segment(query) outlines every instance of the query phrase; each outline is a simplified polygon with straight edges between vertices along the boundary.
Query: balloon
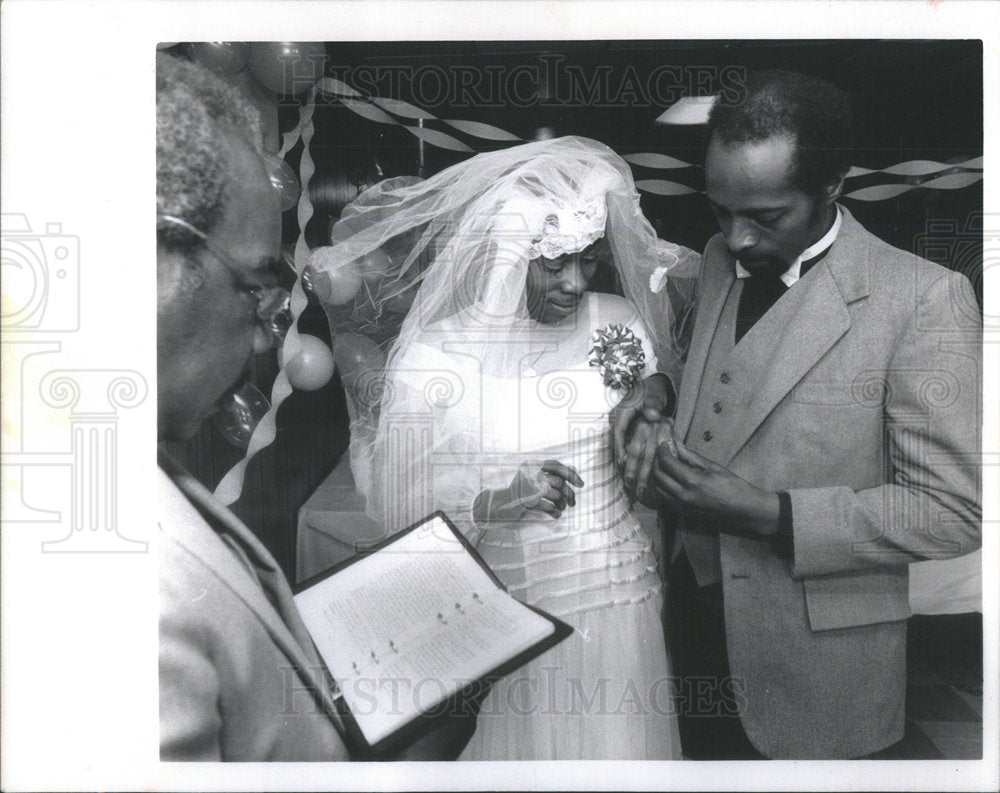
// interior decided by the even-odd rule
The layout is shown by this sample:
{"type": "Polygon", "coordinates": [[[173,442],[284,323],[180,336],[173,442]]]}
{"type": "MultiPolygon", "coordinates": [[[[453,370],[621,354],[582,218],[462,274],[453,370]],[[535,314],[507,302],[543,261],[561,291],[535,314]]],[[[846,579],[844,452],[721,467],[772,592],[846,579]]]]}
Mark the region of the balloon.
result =
{"type": "Polygon", "coordinates": [[[321,388],[329,382],[334,370],[334,358],[328,346],[322,341],[314,336],[303,334],[299,336],[302,346],[301,350],[290,360],[285,363],[281,354],[282,364],[289,382],[294,388],[304,391],[313,391],[321,388]]]}
{"type": "Polygon", "coordinates": [[[265,152],[263,156],[272,185],[279,193],[281,197],[281,210],[286,211],[296,205],[301,190],[298,178],[289,164],[282,158],[265,152]]]}
{"type": "Polygon", "coordinates": [[[196,60],[203,65],[221,75],[230,76],[241,72],[247,65],[250,53],[250,46],[244,42],[201,42],[190,44],[191,51],[196,60]]]}
{"type": "Polygon", "coordinates": [[[301,281],[303,289],[309,297],[321,304],[329,304],[332,294],[332,285],[330,277],[325,272],[314,270],[309,264],[303,270],[301,281]]]}
{"type": "Polygon", "coordinates": [[[334,346],[334,356],[343,381],[349,384],[357,382],[358,376],[366,371],[383,369],[385,365],[385,360],[384,356],[376,343],[367,337],[353,333],[339,333],[336,338],[334,346]]]}
{"type": "Polygon", "coordinates": [[[408,285],[396,294],[381,301],[381,305],[384,310],[390,313],[406,315],[409,312],[416,295],[418,284],[414,281],[408,285]]]}
{"type": "Polygon", "coordinates": [[[314,250],[310,255],[311,281],[321,301],[331,305],[341,305],[353,299],[360,289],[362,280],[352,263],[343,264],[334,262],[331,257],[333,247],[322,247],[314,250]],[[321,296],[321,292],[329,295],[325,298],[321,296]]]}
{"type": "Polygon", "coordinates": [[[382,248],[378,248],[367,253],[360,259],[358,268],[363,275],[386,276],[395,268],[395,264],[389,256],[382,248]]]}
{"type": "Polygon", "coordinates": [[[222,402],[218,411],[214,417],[215,426],[226,440],[238,448],[247,449],[253,431],[271,406],[268,400],[252,383],[247,382],[238,389],[230,393],[229,398],[222,402]]]}
{"type": "Polygon", "coordinates": [[[326,57],[325,45],[317,42],[255,42],[250,45],[249,68],[256,78],[269,90],[282,95],[296,95],[307,89],[323,76],[326,57]]]}

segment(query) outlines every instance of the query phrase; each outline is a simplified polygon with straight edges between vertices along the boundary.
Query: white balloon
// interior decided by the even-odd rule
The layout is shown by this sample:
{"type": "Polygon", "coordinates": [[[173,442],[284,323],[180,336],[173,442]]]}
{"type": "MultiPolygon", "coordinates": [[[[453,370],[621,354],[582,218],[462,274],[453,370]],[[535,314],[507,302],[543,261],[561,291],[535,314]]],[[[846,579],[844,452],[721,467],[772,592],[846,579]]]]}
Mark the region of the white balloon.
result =
{"type": "Polygon", "coordinates": [[[332,376],[335,364],[330,348],[321,340],[311,335],[300,334],[301,350],[290,360],[285,363],[283,349],[279,361],[285,371],[289,382],[296,390],[311,391],[324,387],[332,376]]]}
{"type": "MultiPolygon", "coordinates": [[[[331,259],[332,247],[322,247],[311,251],[309,264],[317,274],[325,274],[329,281],[329,297],[323,301],[332,305],[341,305],[348,302],[355,297],[361,287],[362,279],[355,269],[352,263],[336,263],[331,259]]],[[[328,292],[324,283],[322,287],[322,293],[328,292]]],[[[323,298],[317,289],[317,296],[323,298]]]]}

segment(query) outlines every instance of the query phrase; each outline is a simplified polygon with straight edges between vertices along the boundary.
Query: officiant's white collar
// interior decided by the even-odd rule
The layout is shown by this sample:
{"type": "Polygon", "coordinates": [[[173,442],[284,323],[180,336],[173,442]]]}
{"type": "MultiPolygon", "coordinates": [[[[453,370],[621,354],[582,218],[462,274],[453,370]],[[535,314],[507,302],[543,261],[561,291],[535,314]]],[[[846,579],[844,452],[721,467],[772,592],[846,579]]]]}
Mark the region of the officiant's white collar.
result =
{"type": "MultiPolygon", "coordinates": [[[[819,255],[832,246],[838,234],[842,224],[842,211],[838,205],[834,223],[825,235],[815,243],[804,250],[790,268],[781,275],[780,279],[787,287],[791,287],[800,277],[800,272],[802,263],[819,255]]],[[[737,260],[735,268],[737,279],[751,277],[752,273],[748,272],[737,260]]]]}

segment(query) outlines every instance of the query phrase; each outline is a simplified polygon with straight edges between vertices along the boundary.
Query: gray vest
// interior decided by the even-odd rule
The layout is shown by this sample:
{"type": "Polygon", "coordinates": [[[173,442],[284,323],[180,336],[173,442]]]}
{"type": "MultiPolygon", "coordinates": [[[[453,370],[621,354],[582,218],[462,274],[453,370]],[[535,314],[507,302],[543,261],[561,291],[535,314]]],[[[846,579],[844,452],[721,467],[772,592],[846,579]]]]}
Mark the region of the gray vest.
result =
{"type": "MultiPolygon", "coordinates": [[[[716,438],[728,435],[733,424],[739,424],[751,400],[748,373],[734,344],[737,314],[744,281],[738,278],[732,284],[712,340],[688,432],[682,441],[690,450],[710,459],[717,460],[716,438]]],[[[673,556],[677,557],[681,548],[685,550],[699,585],[704,586],[721,580],[719,553],[718,527],[688,519],[677,533],[673,556]]],[[[757,343],[752,328],[741,341],[741,345],[757,343]]]]}

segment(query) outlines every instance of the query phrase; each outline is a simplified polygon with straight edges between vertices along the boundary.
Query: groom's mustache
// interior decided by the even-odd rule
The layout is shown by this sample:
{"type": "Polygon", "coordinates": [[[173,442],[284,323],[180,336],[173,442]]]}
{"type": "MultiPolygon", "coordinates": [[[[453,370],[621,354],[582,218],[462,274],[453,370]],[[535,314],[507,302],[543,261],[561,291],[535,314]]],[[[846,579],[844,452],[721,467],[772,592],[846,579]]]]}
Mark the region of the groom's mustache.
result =
{"type": "Polygon", "coordinates": [[[734,259],[738,260],[744,268],[755,274],[770,275],[779,275],[787,270],[792,264],[776,256],[749,256],[745,253],[741,253],[729,250],[734,259]]]}

